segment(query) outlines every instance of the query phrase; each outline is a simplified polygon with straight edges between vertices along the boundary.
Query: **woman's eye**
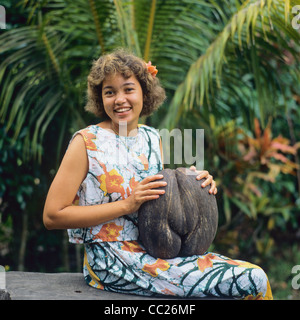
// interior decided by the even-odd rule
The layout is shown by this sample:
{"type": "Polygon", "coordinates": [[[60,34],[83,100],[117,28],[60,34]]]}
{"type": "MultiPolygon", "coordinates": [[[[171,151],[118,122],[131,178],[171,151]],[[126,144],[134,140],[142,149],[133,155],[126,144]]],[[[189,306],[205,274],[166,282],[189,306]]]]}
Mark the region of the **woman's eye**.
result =
{"type": "Polygon", "coordinates": [[[105,91],[104,94],[106,96],[112,95],[113,93],[113,91],[105,91]]]}
{"type": "Polygon", "coordinates": [[[133,88],[126,88],[126,92],[130,92],[134,90],[133,88]]]}

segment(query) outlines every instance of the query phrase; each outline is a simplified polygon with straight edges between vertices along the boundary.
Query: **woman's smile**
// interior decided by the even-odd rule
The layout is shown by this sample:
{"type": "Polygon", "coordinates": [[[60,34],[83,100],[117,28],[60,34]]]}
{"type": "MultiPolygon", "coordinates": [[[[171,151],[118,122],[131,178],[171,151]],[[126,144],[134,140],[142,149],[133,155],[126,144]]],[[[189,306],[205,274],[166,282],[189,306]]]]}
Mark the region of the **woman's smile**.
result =
{"type": "Polygon", "coordinates": [[[132,107],[122,107],[118,108],[115,108],[114,111],[115,112],[119,114],[126,115],[127,115],[130,110],[132,110],[132,107]]]}
{"type": "Polygon", "coordinates": [[[119,113],[123,113],[132,109],[133,108],[129,107],[125,108],[127,107],[123,108],[115,109],[114,111],[119,113]]]}

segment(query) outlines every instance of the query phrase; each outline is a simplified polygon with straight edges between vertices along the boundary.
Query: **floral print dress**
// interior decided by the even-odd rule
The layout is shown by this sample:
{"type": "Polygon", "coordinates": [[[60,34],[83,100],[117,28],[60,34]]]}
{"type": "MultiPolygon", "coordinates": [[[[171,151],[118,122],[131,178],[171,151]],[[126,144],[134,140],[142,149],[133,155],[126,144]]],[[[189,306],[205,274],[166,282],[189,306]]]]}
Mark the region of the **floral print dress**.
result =
{"type": "MultiPolygon", "coordinates": [[[[84,244],[85,250],[83,272],[85,280],[92,287],[113,292],[151,296],[170,295],[180,297],[214,297],[248,299],[272,299],[272,293],[267,276],[261,268],[250,263],[238,260],[233,260],[216,253],[207,252],[203,255],[195,255],[188,257],[178,257],[171,259],[157,259],[148,254],[139,239],[137,212],[95,226],[68,230],[70,242],[84,244]]],[[[158,133],[154,128],[140,124],[137,136],[131,137],[123,137],[104,129],[97,125],[92,125],[75,133],[73,137],[77,134],[81,134],[85,142],[89,165],[89,170],[77,193],[73,205],[93,205],[126,199],[137,184],[146,177],[158,173],[162,168],[160,149],[160,138],[158,133]]]]}

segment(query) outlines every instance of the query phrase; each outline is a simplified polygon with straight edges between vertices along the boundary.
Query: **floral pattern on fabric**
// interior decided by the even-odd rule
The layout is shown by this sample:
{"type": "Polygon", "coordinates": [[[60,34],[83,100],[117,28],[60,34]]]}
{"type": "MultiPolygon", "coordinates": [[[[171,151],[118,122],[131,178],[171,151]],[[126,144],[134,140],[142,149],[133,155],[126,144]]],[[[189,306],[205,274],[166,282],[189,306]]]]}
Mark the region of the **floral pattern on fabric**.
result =
{"type": "MultiPolygon", "coordinates": [[[[212,297],[245,299],[249,300],[272,299],[271,289],[267,276],[261,268],[245,261],[233,260],[219,254],[208,252],[202,256],[178,257],[171,259],[158,259],[149,255],[138,239],[137,212],[89,228],[68,229],[69,240],[74,243],[84,243],[85,248],[84,265],[83,271],[85,280],[89,285],[98,289],[114,292],[147,296],[156,296],[167,295],[181,297],[212,297]]],[[[158,132],[153,128],[141,125],[137,137],[121,137],[105,130],[98,126],[91,126],[76,133],[82,135],[85,142],[89,163],[89,170],[86,178],[81,185],[74,200],[74,205],[94,205],[126,199],[138,183],[149,175],[157,174],[162,168],[158,132]]]]}
{"type": "Polygon", "coordinates": [[[171,295],[179,297],[210,297],[231,298],[251,300],[272,300],[272,293],[268,279],[264,271],[256,265],[240,260],[233,260],[219,254],[208,252],[202,256],[179,257],[171,259],[158,259],[148,255],[142,245],[136,241],[125,241],[121,242],[104,242],[85,246],[84,275],[86,282],[93,287],[113,292],[137,294],[147,296],[171,295]]]}
{"type": "MultiPolygon", "coordinates": [[[[125,137],[119,136],[96,125],[92,125],[75,133],[73,137],[78,134],[82,135],[85,143],[89,164],[89,170],[87,176],[81,185],[74,200],[79,206],[84,205],[94,205],[126,199],[138,183],[149,175],[153,175],[162,169],[159,134],[154,128],[143,125],[139,125],[138,135],[134,137],[125,137]]],[[[69,241],[73,243],[90,243],[106,241],[138,240],[137,217],[137,212],[133,214],[121,217],[97,226],[86,228],[68,229],[69,241]]]]}

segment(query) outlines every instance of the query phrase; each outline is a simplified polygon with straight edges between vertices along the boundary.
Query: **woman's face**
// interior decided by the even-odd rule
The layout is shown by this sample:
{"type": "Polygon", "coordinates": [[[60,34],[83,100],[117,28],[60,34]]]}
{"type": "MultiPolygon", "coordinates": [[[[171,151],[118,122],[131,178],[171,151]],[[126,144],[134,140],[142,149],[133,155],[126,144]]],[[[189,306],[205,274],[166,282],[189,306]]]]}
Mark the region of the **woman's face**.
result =
{"type": "Polygon", "coordinates": [[[102,87],[102,97],[104,108],[106,113],[112,121],[112,125],[118,125],[121,120],[127,122],[127,128],[129,131],[136,128],[138,123],[139,117],[143,107],[143,94],[141,86],[139,82],[134,75],[126,79],[120,74],[118,73],[114,75],[107,76],[103,82],[102,87]]]}

